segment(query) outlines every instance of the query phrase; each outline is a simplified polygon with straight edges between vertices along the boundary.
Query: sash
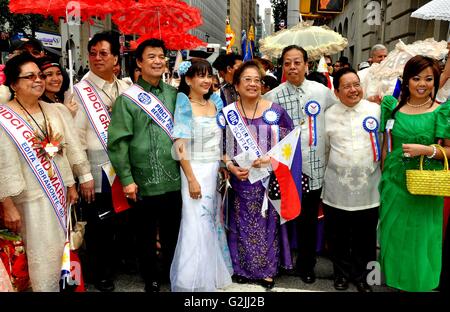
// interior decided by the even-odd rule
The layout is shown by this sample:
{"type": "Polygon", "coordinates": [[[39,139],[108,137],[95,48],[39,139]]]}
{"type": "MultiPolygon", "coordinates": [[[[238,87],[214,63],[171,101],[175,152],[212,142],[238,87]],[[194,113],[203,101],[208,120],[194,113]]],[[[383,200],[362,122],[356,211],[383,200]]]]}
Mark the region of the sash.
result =
{"type": "Polygon", "coordinates": [[[37,150],[33,148],[34,131],[30,125],[11,109],[4,105],[0,105],[0,124],[9,136],[28,164],[44,192],[47,196],[65,234],[67,230],[66,217],[66,189],[60,173],[54,161],[46,159],[43,155],[38,156],[37,150]],[[56,174],[51,179],[48,174],[48,169],[52,166],[56,174]]]}
{"type": "Polygon", "coordinates": [[[235,102],[224,107],[223,110],[226,120],[231,130],[234,137],[242,150],[243,151],[252,153],[258,157],[259,159],[263,154],[253,136],[249,130],[244,120],[236,106],[235,102]]]}
{"type": "Polygon", "coordinates": [[[172,141],[175,139],[172,136],[174,124],[172,114],[157,97],[153,94],[144,90],[139,85],[135,84],[129,88],[122,94],[128,98],[145,112],[158,126],[162,128],[172,141]]]}
{"type": "Polygon", "coordinates": [[[85,79],[80,82],[74,86],[74,88],[80,98],[89,120],[97,135],[106,153],[107,151],[107,132],[111,119],[107,107],[103,102],[101,97],[98,94],[94,86],[90,82],[85,79]]]}
{"type": "MultiPolygon", "coordinates": [[[[107,155],[108,155],[107,145],[108,133],[108,129],[111,119],[107,106],[103,103],[102,99],[98,94],[94,86],[86,79],[78,83],[74,88],[80,98],[89,120],[107,155]]],[[[130,208],[124,195],[122,186],[112,166],[108,165],[110,162],[102,165],[102,169],[106,174],[112,190],[112,198],[113,206],[116,212],[119,212],[124,210],[130,208]]]]}

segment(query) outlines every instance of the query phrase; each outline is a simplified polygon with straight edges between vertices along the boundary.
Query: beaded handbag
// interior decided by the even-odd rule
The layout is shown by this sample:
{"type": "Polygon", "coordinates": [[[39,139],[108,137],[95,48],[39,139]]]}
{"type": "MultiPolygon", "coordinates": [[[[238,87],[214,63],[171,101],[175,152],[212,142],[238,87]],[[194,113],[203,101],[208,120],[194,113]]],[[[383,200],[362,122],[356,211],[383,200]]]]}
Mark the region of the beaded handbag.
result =
{"type": "Polygon", "coordinates": [[[420,170],[406,170],[406,182],[408,191],[412,194],[417,195],[450,196],[450,174],[448,160],[446,154],[445,149],[439,145],[435,144],[433,145],[442,152],[444,156],[444,170],[423,170],[423,164],[424,156],[422,155],[420,159],[420,170]]]}

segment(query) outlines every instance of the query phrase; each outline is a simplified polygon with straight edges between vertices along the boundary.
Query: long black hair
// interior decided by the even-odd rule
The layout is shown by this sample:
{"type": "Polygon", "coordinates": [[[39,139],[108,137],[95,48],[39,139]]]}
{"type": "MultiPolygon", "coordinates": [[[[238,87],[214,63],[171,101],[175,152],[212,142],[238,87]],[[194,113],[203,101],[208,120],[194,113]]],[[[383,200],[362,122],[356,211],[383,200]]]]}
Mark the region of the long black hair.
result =
{"type": "MultiPolygon", "coordinates": [[[[182,73],[180,83],[178,88],[178,92],[181,92],[185,94],[189,97],[190,92],[190,88],[186,82],[186,77],[193,78],[197,75],[199,76],[203,75],[208,74],[212,76],[212,67],[210,63],[204,59],[198,58],[190,58],[191,65],[185,74],[182,73]]],[[[211,87],[207,94],[202,95],[204,99],[208,100],[212,93],[211,87]]]]}
{"type": "Polygon", "coordinates": [[[429,57],[425,56],[417,55],[410,59],[405,65],[403,73],[403,80],[401,86],[401,95],[399,103],[392,113],[392,118],[396,118],[395,117],[396,112],[400,110],[406,103],[409,99],[410,95],[409,86],[409,80],[420,73],[424,70],[430,67],[432,70],[434,78],[434,91],[431,95],[432,103],[431,102],[430,107],[432,106],[435,100],[436,96],[438,92],[440,81],[440,70],[439,65],[437,61],[429,57]]]}

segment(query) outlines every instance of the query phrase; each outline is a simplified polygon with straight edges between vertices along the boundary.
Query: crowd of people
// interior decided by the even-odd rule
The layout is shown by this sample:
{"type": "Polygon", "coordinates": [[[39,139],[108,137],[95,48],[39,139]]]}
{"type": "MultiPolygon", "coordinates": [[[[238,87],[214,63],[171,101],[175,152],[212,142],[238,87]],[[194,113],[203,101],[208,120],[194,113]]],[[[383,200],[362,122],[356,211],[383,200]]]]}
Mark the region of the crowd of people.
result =
{"type": "MultiPolygon", "coordinates": [[[[80,80],[74,86],[74,94],[68,94],[64,68],[32,46],[17,46],[4,67],[5,84],[11,91],[11,98],[0,106],[0,224],[24,238],[32,291],[60,291],[61,262],[67,230],[67,205],[79,203],[87,222],[85,238],[86,267],[85,278],[101,291],[113,291],[117,257],[136,263],[148,292],[158,292],[162,282],[170,282],[172,291],[215,291],[233,283],[257,283],[268,289],[274,288],[278,274],[293,272],[306,284],[314,284],[317,253],[318,214],[323,208],[327,254],[333,263],[334,289],[346,290],[352,282],[360,292],[371,292],[368,264],[379,260],[387,286],[403,291],[449,290],[449,237],[444,228],[444,197],[409,194],[406,185],[406,170],[418,168],[421,157],[425,157],[424,169],[442,170],[444,157],[450,158],[450,102],[437,103],[436,96],[450,76],[450,61],[442,70],[435,59],[417,55],[405,64],[400,97],[367,98],[364,93],[366,64],[362,64],[357,73],[343,57],[333,65],[330,56],[325,59],[334,84],[328,88],[326,75],[309,71],[308,53],[300,46],[285,46],[280,59],[282,78],[267,59],[256,59],[245,62],[236,54],[220,55],[213,64],[197,57],[178,64],[179,83],[176,88],[165,81],[167,50],[160,39],[147,39],[137,47],[129,81],[117,78],[120,47],[117,37],[108,32],[94,34],[88,44],[89,71],[80,70],[80,80]],[[295,128],[300,129],[301,169],[292,173],[301,179],[301,214],[294,219],[283,223],[276,208],[268,198],[268,186],[273,168],[267,153],[295,128]],[[127,210],[116,213],[117,201],[127,202],[127,210]],[[265,169],[269,174],[256,178],[265,169]]],[[[388,53],[383,45],[375,45],[371,52],[371,63],[381,63],[388,53]]],[[[7,273],[0,260],[0,291],[11,291],[7,273]]]]}

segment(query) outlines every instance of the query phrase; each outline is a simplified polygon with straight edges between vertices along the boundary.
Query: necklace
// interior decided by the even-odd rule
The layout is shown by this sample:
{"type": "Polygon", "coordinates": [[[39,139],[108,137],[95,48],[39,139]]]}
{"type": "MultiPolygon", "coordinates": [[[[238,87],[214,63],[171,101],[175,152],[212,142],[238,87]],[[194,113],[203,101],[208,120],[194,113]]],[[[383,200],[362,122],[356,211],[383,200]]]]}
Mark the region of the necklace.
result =
{"type": "Polygon", "coordinates": [[[431,100],[431,98],[428,99],[428,100],[423,103],[415,105],[412,104],[408,101],[405,103],[409,106],[416,108],[422,107],[429,103],[431,100]]]}
{"type": "Polygon", "coordinates": [[[245,112],[245,110],[243,106],[243,102],[241,98],[240,100],[241,108],[245,118],[246,118],[248,125],[251,125],[252,124],[255,117],[256,112],[258,108],[259,102],[259,98],[258,100],[255,107],[251,121],[248,118],[245,112]]]}
{"type": "Polygon", "coordinates": [[[199,100],[195,100],[191,98],[190,97],[190,101],[194,103],[196,103],[203,107],[207,105],[208,103],[209,102],[205,99],[203,99],[203,102],[197,101],[199,100]]]}
{"type": "Polygon", "coordinates": [[[27,114],[26,117],[29,123],[31,124],[31,123],[28,117],[29,115],[43,135],[44,137],[44,139],[48,139],[48,126],[46,117],[39,102],[38,103],[40,110],[44,118],[44,120],[45,132],[41,127],[36,121],[33,116],[29,112],[21,103],[18,99],[17,96],[15,99],[17,102],[21,107],[23,111],[27,114]]]}

